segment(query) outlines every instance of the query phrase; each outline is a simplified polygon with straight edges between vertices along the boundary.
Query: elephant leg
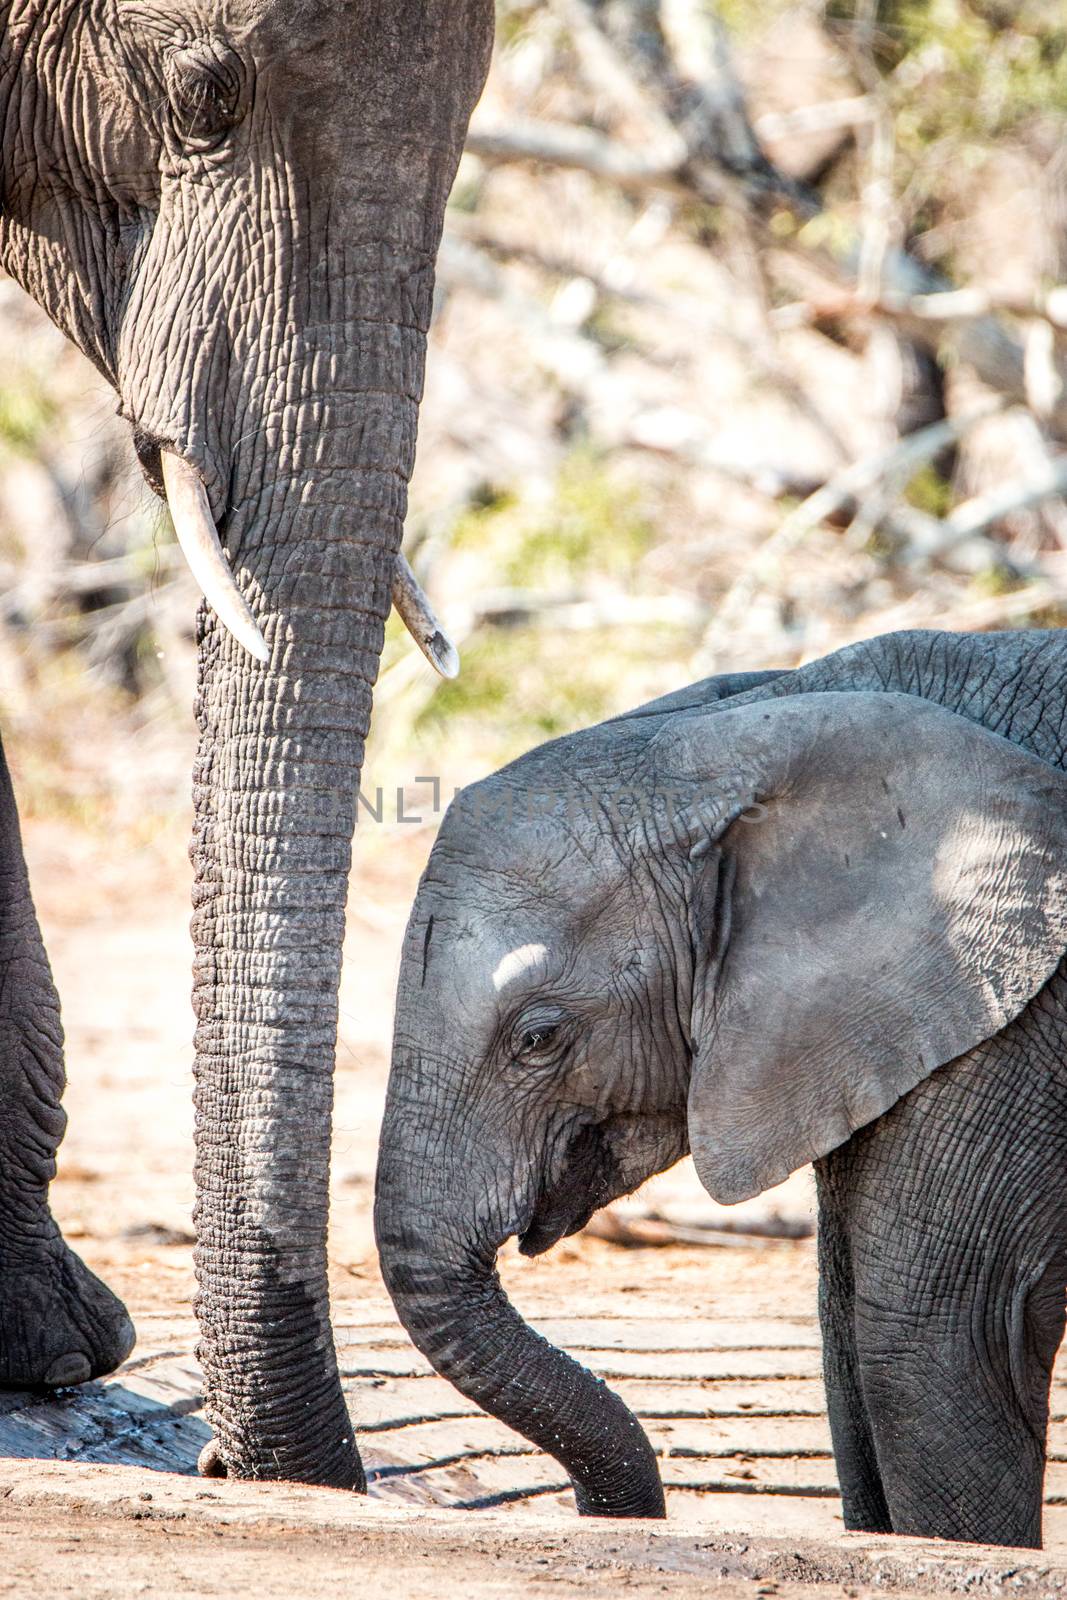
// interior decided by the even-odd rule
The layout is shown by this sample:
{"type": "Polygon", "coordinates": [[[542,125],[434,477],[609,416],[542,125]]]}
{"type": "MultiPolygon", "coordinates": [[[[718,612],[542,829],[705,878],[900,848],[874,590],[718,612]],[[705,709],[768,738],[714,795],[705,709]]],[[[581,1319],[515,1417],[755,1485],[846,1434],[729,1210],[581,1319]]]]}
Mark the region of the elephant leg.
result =
{"type": "Polygon", "coordinates": [[[1067,1281],[1067,1067],[1067,988],[1058,977],[1017,1021],[994,1040],[941,1069],[823,1163],[821,1185],[836,1201],[828,1254],[840,1282],[840,1254],[848,1250],[853,1308],[835,1312],[835,1327],[850,1319],[841,1379],[831,1354],[836,1409],[845,1408],[843,1479],[852,1473],[855,1444],[869,1472],[871,1443],[893,1532],[1019,1546],[1039,1546],[1050,1375],[1064,1329],[1064,1286],[1067,1281]]]}
{"type": "Polygon", "coordinates": [[[15,804],[6,765],[0,751],[0,1388],[57,1387],[82,1382],[111,1370],[125,1358],[133,1344],[134,1332],[125,1308],[66,1245],[48,1207],[48,1191],[66,1121],[60,1103],[64,1080],[63,1039],[56,993],[29,888],[15,804]]]}
{"type": "Polygon", "coordinates": [[[823,1349],[823,1369],[835,1461],[842,1493],[845,1528],[873,1532],[893,1531],[881,1481],[871,1425],[863,1396],[855,1334],[855,1298],[848,1216],[848,1196],[836,1178],[837,1170],[822,1160],[815,1167],[819,1204],[818,1252],[819,1266],[819,1307],[823,1349]]]}

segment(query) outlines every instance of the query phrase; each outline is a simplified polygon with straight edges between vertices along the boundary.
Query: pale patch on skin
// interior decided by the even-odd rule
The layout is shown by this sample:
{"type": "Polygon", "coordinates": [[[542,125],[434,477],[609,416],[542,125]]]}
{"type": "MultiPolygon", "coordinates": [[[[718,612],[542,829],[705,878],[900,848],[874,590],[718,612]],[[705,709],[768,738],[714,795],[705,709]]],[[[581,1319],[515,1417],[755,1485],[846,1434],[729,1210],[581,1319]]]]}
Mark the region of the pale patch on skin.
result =
{"type": "Polygon", "coordinates": [[[499,962],[492,975],[493,988],[498,992],[516,979],[529,972],[531,968],[544,962],[548,955],[547,947],[542,944],[526,944],[508,953],[499,962]]]}
{"type": "Polygon", "coordinates": [[[1063,937],[1059,908],[1063,905],[1064,877],[1049,846],[1013,819],[990,817],[968,809],[941,842],[933,864],[933,885],[940,907],[948,913],[948,933],[956,958],[971,970],[972,979],[985,1001],[990,1032],[1001,1027],[1021,1010],[1034,991],[1031,950],[1036,925],[1043,924],[1054,948],[1063,937]],[[994,959],[1001,977],[998,985],[976,966],[994,959]]]}

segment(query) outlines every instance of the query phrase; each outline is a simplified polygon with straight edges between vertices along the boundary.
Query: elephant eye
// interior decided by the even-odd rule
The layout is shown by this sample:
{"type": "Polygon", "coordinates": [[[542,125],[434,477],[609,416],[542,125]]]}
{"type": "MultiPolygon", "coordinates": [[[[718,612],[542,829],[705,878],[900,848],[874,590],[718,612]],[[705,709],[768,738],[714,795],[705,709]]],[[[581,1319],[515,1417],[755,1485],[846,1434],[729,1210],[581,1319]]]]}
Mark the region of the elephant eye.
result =
{"type": "Polygon", "coordinates": [[[524,1031],[521,1040],[521,1047],[524,1052],[535,1052],[542,1049],[554,1039],[559,1031],[559,1023],[553,1023],[530,1028],[524,1031]]]}
{"type": "Polygon", "coordinates": [[[216,38],[204,38],[174,46],[166,56],[164,73],[175,134],[186,148],[200,152],[212,149],[244,118],[244,73],[242,60],[232,48],[216,38]]]}
{"type": "Polygon", "coordinates": [[[517,1058],[536,1063],[544,1062],[555,1058],[565,1038],[564,1017],[548,1015],[529,1017],[520,1020],[515,1028],[513,1049],[517,1058]]]}

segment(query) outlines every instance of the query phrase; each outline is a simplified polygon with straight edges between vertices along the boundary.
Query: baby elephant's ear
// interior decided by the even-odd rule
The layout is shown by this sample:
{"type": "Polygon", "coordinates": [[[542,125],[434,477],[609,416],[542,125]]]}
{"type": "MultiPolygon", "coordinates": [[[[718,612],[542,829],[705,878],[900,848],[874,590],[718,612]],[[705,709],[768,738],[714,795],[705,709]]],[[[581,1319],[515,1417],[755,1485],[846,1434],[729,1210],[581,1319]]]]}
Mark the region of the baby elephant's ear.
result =
{"type": "Polygon", "coordinates": [[[962,717],[905,694],[844,693],[800,696],[687,717],[668,732],[670,766],[708,788],[748,789],[757,801],[723,832],[718,915],[729,924],[696,959],[689,1129],[694,1163],[707,1190],[723,1203],[747,1199],[838,1146],[937,1068],[997,1033],[1020,1012],[1056,969],[1067,948],[1067,776],[962,717]]]}

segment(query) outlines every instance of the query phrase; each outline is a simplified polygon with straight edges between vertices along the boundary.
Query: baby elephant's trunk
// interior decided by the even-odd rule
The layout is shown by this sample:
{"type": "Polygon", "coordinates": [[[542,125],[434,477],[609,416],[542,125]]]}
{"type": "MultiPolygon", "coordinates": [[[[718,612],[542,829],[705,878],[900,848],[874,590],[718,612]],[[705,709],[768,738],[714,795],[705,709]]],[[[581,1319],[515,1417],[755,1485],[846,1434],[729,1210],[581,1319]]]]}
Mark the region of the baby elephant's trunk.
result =
{"type": "Polygon", "coordinates": [[[578,1509],[585,1516],[664,1517],[664,1495],[653,1450],[638,1420],[605,1384],[530,1328],[509,1303],[495,1270],[496,1251],[515,1228],[488,1226],[484,1215],[487,1186],[476,1178],[485,1159],[472,1149],[420,1157],[417,1145],[431,1149],[433,1142],[417,1134],[426,1114],[400,1094],[394,1069],[382,1138],[378,1174],[375,1221],[383,1274],[403,1326],[430,1363],[465,1395],[559,1461],[573,1481],[578,1509]],[[465,1172],[466,1183],[452,1180],[465,1172]]]}

